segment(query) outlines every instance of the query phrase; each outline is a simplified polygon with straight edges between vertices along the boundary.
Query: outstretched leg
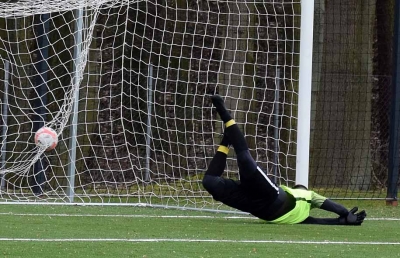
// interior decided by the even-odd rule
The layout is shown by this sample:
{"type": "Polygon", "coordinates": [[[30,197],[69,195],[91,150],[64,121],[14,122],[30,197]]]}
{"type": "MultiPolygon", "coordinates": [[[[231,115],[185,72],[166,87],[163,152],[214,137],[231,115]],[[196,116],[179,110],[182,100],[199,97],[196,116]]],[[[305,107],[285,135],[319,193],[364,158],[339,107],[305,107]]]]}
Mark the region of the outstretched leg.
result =
{"type": "Polygon", "coordinates": [[[227,156],[229,152],[229,142],[226,136],[224,135],[220,145],[216,153],[210,163],[203,179],[202,183],[204,187],[216,200],[220,200],[224,198],[226,193],[225,188],[226,183],[226,179],[222,178],[221,177],[225,169],[227,156]]]}
{"type": "Polygon", "coordinates": [[[211,96],[212,102],[225,125],[226,128],[224,133],[227,137],[233,146],[236,154],[238,154],[242,152],[243,151],[248,150],[248,146],[243,134],[235,122],[232,118],[229,112],[225,107],[223,99],[218,95],[214,95],[212,97],[211,96]]]}
{"type": "Polygon", "coordinates": [[[220,177],[223,173],[225,169],[227,156],[229,152],[229,143],[228,139],[226,135],[224,135],[219,147],[218,148],[216,153],[210,163],[208,169],[205,174],[206,175],[220,177]]]}
{"type": "Polygon", "coordinates": [[[256,163],[250,154],[247,143],[242,132],[231,116],[229,112],[225,107],[223,99],[218,95],[211,96],[212,102],[224,123],[226,128],[224,133],[234,148],[237,158],[241,182],[245,188],[247,188],[252,195],[263,196],[270,196],[274,200],[278,194],[279,189],[268,177],[256,163]]]}

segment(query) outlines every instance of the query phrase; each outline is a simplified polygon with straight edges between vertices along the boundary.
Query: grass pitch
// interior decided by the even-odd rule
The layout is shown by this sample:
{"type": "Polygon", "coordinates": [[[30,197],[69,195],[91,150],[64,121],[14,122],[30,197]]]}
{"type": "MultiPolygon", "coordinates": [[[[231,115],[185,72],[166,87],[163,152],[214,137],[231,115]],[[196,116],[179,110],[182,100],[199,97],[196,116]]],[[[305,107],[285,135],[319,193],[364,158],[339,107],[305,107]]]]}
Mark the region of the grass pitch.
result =
{"type": "MultiPolygon", "coordinates": [[[[381,201],[357,201],[358,206],[367,210],[368,217],[362,226],[279,225],[268,224],[252,217],[227,214],[163,209],[128,207],[98,206],[60,206],[38,205],[0,205],[0,257],[137,257],[141,258],[170,257],[285,257],[400,257],[400,207],[388,207],[381,201]]],[[[316,210],[311,214],[317,216],[329,216],[330,214],[316,210]]],[[[349,209],[355,201],[344,203],[349,209]]]]}

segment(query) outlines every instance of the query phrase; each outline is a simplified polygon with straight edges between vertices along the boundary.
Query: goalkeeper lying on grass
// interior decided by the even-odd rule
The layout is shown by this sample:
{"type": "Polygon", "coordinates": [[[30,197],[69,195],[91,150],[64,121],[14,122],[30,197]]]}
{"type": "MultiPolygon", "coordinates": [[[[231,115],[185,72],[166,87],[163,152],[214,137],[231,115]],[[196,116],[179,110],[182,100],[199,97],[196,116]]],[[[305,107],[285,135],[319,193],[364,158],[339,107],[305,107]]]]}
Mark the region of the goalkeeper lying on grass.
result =
{"type": "Polygon", "coordinates": [[[250,154],[245,138],[228,111],[225,107],[223,100],[218,94],[212,97],[212,102],[224,123],[226,127],[222,141],[216,153],[211,162],[202,182],[206,190],[212,195],[214,199],[234,208],[251,214],[259,218],[273,223],[282,224],[295,224],[299,223],[306,224],[340,225],[361,225],[366,217],[366,213],[364,210],[357,213],[358,208],[355,207],[349,211],[343,206],[299,185],[292,188],[284,186],[278,186],[274,184],[256,163],[250,154]],[[239,169],[240,181],[220,177],[224,171],[230,143],[232,144],[237,156],[237,161],[239,169]],[[316,218],[309,216],[311,208],[318,208],[338,214],[337,218],[316,218]]]}

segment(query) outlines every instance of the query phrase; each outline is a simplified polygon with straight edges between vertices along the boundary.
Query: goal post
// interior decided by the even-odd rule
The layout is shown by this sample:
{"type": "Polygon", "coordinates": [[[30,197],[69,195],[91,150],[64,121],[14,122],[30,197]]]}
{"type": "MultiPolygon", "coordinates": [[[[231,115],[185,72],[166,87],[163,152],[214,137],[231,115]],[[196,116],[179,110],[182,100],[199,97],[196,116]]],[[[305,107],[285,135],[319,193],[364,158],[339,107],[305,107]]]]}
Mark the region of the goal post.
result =
{"type": "MultiPolygon", "coordinates": [[[[205,210],[227,210],[226,206],[214,201],[201,185],[201,180],[218,146],[223,125],[212,106],[210,96],[218,92],[226,99],[238,125],[243,129],[253,155],[260,165],[277,183],[291,185],[298,183],[308,186],[308,155],[310,126],[313,2],[296,0],[282,2],[270,1],[138,1],[118,0],[84,1],[53,0],[46,3],[34,0],[20,0],[0,5],[5,12],[0,13],[0,59],[9,61],[9,68],[0,67],[0,100],[7,98],[9,105],[3,108],[2,113],[8,112],[7,121],[0,124],[6,137],[2,137],[1,174],[4,186],[0,192],[0,202],[25,203],[76,203],[88,205],[136,205],[160,207],[175,207],[205,210]],[[33,79],[40,75],[35,68],[40,48],[37,42],[39,36],[33,26],[35,17],[41,14],[49,14],[48,56],[43,60],[49,68],[46,74],[47,103],[41,116],[46,125],[56,130],[59,136],[59,143],[55,150],[47,152],[34,145],[32,128],[34,109],[31,104],[38,98],[33,79]],[[41,189],[40,197],[34,193],[30,181],[37,173],[33,169],[34,164],[42,159],[47,162],[40,172],[44,174],[44,181],[37,186],[41,189]],[[3,77],[7,68],[9,77],[3,77]]],[[[235,155],[228,157],[226,177],[238,179],[235,155]]]]}
{"type": "MultiPolygon", "coordinates": [[[[224,95],[237,122],[243,129],[255,158],[278,183],[294,185],[296,174],[296,131],[301,130],[297,116],[307,112],[298,108],[296,95],[308,88],[301,86],[311,81],[305,77],[310,69],[299,68],[299,63],[312,64],[298,52],[298,38],[300,10],[311,7],[299,1],[280,3],[260,1],[244,1],[239,4],[234,1],[181,2],[133,1],[51,1],[38,3],[34,0],[26,0],[0,4],[5,11],[0,33],[7,36],[1,47],[1,58],[10,60],[9,92],[1,91],[0,96],[9,98],[10,106],[1,112],[9,111],[9,118],[2,126],[7,137],[3,143],[1,175],[4,183],[0,196],[2,202],[26,202],[149,205],[209,209],[227,209],[214,201],[201,185],[201,179],[216,150],[223,127],[212,107],[209,96],[218,93],[224,95]],[[38,76],[45,79],[48,100],[41,108],[46,111],[41,116],[46,125],[56,130],[59,136],[59,144],[55,150],[46,152],[32,144],[31,103],[38,98],[32,80],[38,76]],[[33,68],[38,61],[37,51],[41,51],[38,39],[43,36],[36,33],[33,26],[36,15],[48,14],[48,29],[45,36],[48,40],[49,52],[41,61],[49,68],[44,77],[33,68]],[[32,190],[30,179],[40,172],[44,174],[44,182],[40,182],[41,195],[37,196],[32,190]],[[46,163],[39,172],[33,170],[34,165],[44,159],[46,163]],[[14,28],[8,27],[9,22],[15,24],[14,28]]],[[[229,178],[239,178],[234,155],[229,157],[226,174],[229,178]]],[[[302,171],[301,183],[306,184],[307,170],[302,171]]],[[[310,32],[301,35],[307,44],[310,32]]],[[[313,21],[302,21],[302,26],[309,26],[313,21]]]]}
{"type": "MultiPolygon", "coordinates": [[[[388,54],[376,59],[379,50],[386,51],[388,44],[374,44],[378,9],[372,0],[361,3],[292,0],[286,1],[191,1],[165,1],[103,0],[97,1],[21,0],[0,2],[0,100],[4,102],[0,114],[6,114],[0,122],[2,136],[1,151],[3,185],[0,197],[3,202],[37,202],[133,204],[225,209],[204,190],[200,183],[221,139],[223,124],[212,107],[209,96],[216,93],[223,96],[237,123],[243,131],[252,154],[258,163],[277,183],[291,185],[298,183],[308,186],[331,198],[383,198],[387,176],[387,138],[388,87],[389,77],[375,79],[375,75],[388,70],[386,61],[388,54]],[[35,146],[32,140],[38,118],[59,133],[59,143],[55,151],[47,152],[35,146]],[[47,55],[43,57],[48,72],[38,70],[40,52],[45,50],[40,44],[41,33],[48,38],[47,55]],[[47,102],[41,104],[37,81],[42,81],[47,102]],[[38,25],[49,25],[46,34],[37,30],[38,25]],[[37,170],[32,167],[42,161],[37,170]]],[[[233,150],[228,158],[225,176],[236,179],[239,175],[233,150]]],[[[378,39],[383,37],[384,31],[379,30],[378,39]]]]}
{"type": "MultiPolygon", "coordinates": [[[[79,90],[75,90],[73,97],[73,109],[71,115],[71,125],[69,145],[70,158],[70,162],[68,168],[68,181],[69,185],[67,191],[69,202],[74,203],[75,173],[76,168],[75,163],[76,159],[77,131],[78,122],[79,102],[79,90]]],[[[75,40],[74,45],[73,78],[73,84],[76,85],[75,87],[79,88],[80,80],[80,75],[79,66],[82,62],[81,52],[82,53],[81,47],[82,43],[83,23],[83,9],[78,9],[74,11],[76,19],[75,25],[74,40],[75,40]]]]}
{"type": "MultiPolygon", "coordinates": [[[[7,127],[8,107],[7,109],[8,103],[8,94],[9,72],[9,64],[8,60],[3,60],[4,66],[3,89],[2,110],[2,121],[1,142],[2,140],[1,149],[1,153],[5,153],[6,151],[7,135],[7,127]]],[[[5,185],[5,181],[4,174],[0,174],[0,190],[4,188],[5,185]]],[[[6,163],[6,159],[5,155],[1,155],[1,165],[2,169],[4,167],[6,163]]]]}
{"type": "Polygon", "coordinates": [[[311,97],[312,89],[312,76],[313,50],[314,6],[315,5],[314,0],[308,1],[301,1],[301,15],[300,38],[300,46],[299,77],[298,115],[296,165],[296,176],[295,180],[296,184],[300,184],[308,187],[309,173],[310,138],[311,110],[311,105],[312,101],[311,97]]]}

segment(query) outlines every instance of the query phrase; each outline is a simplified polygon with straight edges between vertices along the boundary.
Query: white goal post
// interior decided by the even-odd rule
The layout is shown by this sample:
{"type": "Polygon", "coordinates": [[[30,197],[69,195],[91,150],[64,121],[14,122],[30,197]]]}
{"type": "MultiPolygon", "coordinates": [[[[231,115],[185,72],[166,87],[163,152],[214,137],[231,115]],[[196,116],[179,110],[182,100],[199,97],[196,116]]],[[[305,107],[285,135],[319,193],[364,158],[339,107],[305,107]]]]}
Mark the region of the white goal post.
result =
{"type": "MultiPolygon", "coordinates": [[[[77,0],[22,0],[0,2],[0,59],[1,143],[0,174],[1,178],[0,203],[27,203],[105,205],[131,205],[209,210],[227,210],[226,206],[214,201],[201,185],[201,179],[219,144],[223,126],[211,104],[209,95],[217,93],[223,96],[237,123],[243,130],[254,158],[277,183],[288,185],[299,183],[307,186],[308,182],[314,1],[183,1],[77,0]],[[33,143],[34,132],[43,126],[48,126],[56,130],[60,140],[55,150],[47,152],[33,143]]],[[[228,159],[225,177],[238,178],[235,156],[231,154],[228,159]]]]}
{"type": "Polygon", "coordinates": [[[314,0],[302,1],[301,6],[301,17],[300,40],[299,85],[298,110],[297,142],[296,174],[295,183],[308,187],[309,173],[310,138],[311,110],[311,105],[312,101],[311,97],[312,87],[312,74],[313,52],[313,39],[314,17],[314,0]]]}

